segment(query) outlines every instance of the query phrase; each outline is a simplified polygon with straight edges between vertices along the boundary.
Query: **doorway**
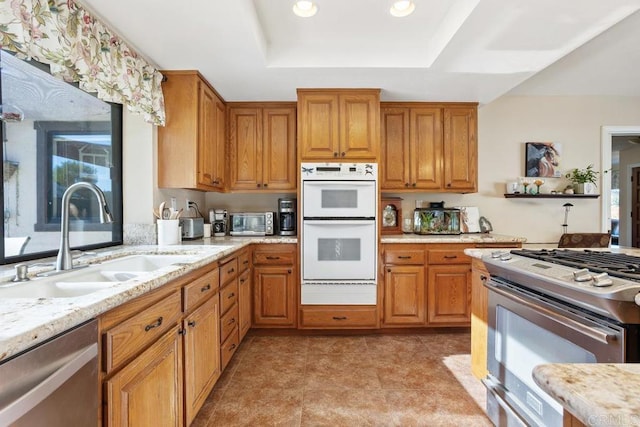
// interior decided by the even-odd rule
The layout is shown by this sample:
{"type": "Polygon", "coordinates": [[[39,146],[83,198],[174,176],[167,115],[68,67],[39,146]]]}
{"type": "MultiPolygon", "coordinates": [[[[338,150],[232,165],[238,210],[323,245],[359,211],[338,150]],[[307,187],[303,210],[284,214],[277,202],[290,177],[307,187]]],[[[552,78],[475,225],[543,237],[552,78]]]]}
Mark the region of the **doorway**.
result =
{"type": "MultiPolygon", "coordinates": [[[[632,235],[640,235],[640,230],[633,230],[633,222],[630,214],[633,204],[631,182],[632,168],[640,166],[640,125],[633,126],[603,126],[601,131],[602,179],[601,212],[602,223],[601,228],[602,232],[612,231],[621,246],[637,246],[633,242],[632,235]],[[618,207],[620,215],[618,223],[615,217],[618,207]],[[618,161],[622,157],[623,161],[618,161]],[[623,156],[619,155],[624,152],[623,156]]],[[[640,228],[640,221],[637,227],[640,228]]],[[[612,244],[616,240],[612,239],[612,244]]],[[[637,245],[640,246],[640,240],[637,245]]]]}

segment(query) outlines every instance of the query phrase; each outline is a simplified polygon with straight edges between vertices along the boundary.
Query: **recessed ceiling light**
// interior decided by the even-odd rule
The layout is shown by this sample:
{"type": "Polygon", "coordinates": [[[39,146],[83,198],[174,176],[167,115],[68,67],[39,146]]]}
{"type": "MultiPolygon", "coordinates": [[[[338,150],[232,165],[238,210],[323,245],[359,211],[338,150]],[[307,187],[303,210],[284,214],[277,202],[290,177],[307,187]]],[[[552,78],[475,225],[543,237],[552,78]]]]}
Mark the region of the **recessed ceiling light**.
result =
{"type": "Polygon", "coordinates": [[[404,17],[410,15],[415,9],[415,5],[412,0],[397,0],[399,1],[394,1],[393,5],[390,10],[390,14],[395,17],[404,17]]]}
{"type": "Polygon", "coordinates": [[[313,1],[307,0],[299,0],[295,2],[293,7],[293,11],[297,16],[304,17],[310,17],[315,15],[317,11],[317,5],[313,1]]]}

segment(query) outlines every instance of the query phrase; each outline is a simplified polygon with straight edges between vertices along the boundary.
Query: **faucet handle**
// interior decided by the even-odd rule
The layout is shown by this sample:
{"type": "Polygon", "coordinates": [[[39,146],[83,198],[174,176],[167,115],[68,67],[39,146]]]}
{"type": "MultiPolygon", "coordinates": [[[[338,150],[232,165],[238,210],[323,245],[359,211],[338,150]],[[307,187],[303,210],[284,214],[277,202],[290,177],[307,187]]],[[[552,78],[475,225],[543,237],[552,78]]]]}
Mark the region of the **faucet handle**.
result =
{"type": "Polygon", "coordinates": [[[11,280],[14,282],[20,282],[29,281],[28,274],[28,265],[26,264],[20,263],[22,264],[16,264],[15,267],[15,277],[11,280]]]}

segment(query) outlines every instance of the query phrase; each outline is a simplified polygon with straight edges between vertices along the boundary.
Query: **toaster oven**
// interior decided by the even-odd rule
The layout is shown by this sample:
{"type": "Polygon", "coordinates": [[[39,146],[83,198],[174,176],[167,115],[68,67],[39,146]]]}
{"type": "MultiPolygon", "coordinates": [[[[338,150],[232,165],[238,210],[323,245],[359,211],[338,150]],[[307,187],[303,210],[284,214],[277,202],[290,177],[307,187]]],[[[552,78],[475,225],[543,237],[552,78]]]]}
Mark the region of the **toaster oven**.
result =
{"type": "Polygon", "coordinates": [[[276,216],[275,212],[239,212],[230,214],[230,235],[235,236],[249,236],[274,235],[276,231],[276,216]]]}

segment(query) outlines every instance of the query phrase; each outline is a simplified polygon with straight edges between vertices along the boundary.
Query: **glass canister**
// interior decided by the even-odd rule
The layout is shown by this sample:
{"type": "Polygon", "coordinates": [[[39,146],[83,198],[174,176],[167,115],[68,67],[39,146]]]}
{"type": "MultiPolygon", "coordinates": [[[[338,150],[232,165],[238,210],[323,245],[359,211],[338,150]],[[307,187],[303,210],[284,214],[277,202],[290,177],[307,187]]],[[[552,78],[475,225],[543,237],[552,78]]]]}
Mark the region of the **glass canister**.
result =
{"type": "Polygon", "coordinates": [[[442,208],[419,208],[414,210],[414,234],[460,234],[460,210],[453,208],[442,208]]]}

